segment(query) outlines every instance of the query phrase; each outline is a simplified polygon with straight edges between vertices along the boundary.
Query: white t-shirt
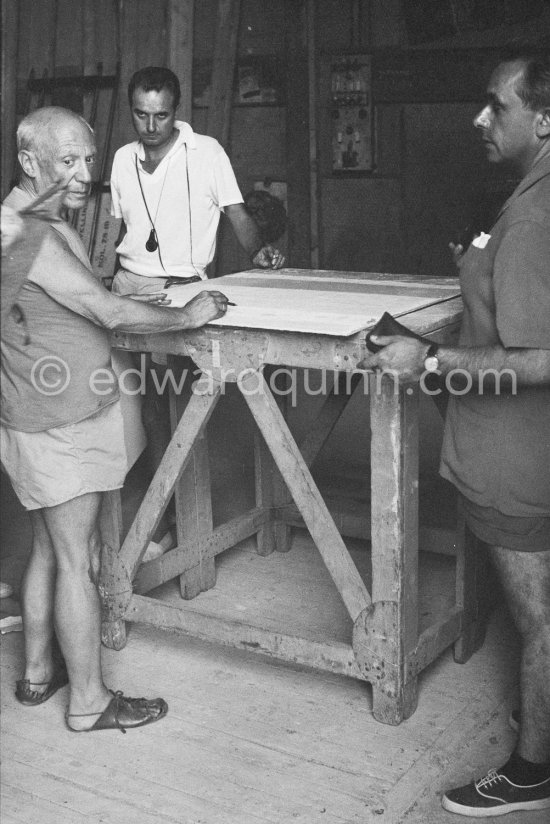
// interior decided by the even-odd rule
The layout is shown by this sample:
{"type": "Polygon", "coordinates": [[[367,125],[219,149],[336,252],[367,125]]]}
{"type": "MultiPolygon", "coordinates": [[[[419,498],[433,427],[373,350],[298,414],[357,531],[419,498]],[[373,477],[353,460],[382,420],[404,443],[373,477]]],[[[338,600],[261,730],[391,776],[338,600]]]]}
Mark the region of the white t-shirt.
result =
{"type": "Polygon", "coordinates": [[[174,126],[180,131],[176,142],[152,174],[145,172],[139,161],[144,158],[143,146],[138,140],[119,148],[114,157],[111,180],[112,215],[125,221],[127,232],[117,249],[122,267],[138,275],[153,277],[206,275],[204,270],[214,257],[217,231],[221,212],[225,206],[244,202],[228,157],[221,145],[214,138],[194,133],[190,125],[177,120],[174,126]],[[159,246],[158,251],[148,252],[145,246],[152,228],[139,186],[138,173],[151,218],[154,223],[159,246]]]}

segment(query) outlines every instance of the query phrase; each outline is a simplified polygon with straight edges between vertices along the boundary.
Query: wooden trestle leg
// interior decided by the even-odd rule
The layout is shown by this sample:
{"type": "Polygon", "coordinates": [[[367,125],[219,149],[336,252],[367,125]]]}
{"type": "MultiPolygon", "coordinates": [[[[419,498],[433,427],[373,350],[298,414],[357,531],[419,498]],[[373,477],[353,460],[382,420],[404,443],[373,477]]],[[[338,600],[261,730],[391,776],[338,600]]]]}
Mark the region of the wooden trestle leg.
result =
{"type": "MultiPolygon", "coordinates": [[[[199,540],[206,537],[212,533],[213,526],[207,432],[204,428],[193,446],[188,465],[176,483],[174,491],[177,543],[181,544],[188,538],[193,537],[199,540]]],[[[192,599],[200,593],[214,587],[216,579],[215,562],[214,557],[205,557],[201,552],[197,565],[179,576],[181,598],[192,599]]],[[[170,404],[172,431],[174,431],[188,403],[188,396],[177,394],[171,386],[170,391],[170,404]]]]}
{"type": "Polygon", "coordinates": [[[407,658],[416,647],[418,639],[418,387],[396,385],[392,378],[376,374],[370,377],[369,389],[371,416],[371,484],[372,604],[355,624],[353,646],[361,671],[372,684],[374,718],[385,723],[398,724],[413,713],[417,704],[417,677],[405,678],[407,658]]]}
{"type": "MultiPolygon", "coordinates": [[[[288,503],[290,499],[286,485],[261,436],[256,438],[255,447],[256,485],[257,505],[267,506],[273,510],[288,503]],[[258,480],[262,481],[262,487],[258,487],[258,480]]],[[[269,554],[269,551],[287,552],[291,550],[292,536],[292,527],[283,521],[275,518],[258,536],[258,553],[264,555],[269,554]],[[265,541],[270,531],[271,536],[265,541]]],[[[283,419],[288,420],[288,394],[292,391],[290,374],[285,367],[273,367],[268,365],[264,369],[263,377],[271,388],[276,391],[276,402],[283,419]]]]}

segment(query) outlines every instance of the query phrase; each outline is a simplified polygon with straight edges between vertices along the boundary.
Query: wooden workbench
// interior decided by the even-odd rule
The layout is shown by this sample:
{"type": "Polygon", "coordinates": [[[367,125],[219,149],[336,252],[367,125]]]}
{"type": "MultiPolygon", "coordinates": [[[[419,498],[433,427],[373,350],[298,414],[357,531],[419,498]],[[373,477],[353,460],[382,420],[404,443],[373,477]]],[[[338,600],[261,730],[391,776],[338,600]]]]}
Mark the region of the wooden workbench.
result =
{"type": "MultiPolygon", "coordinates": [[[[356,677],[372,683],[374,717],[395,725],[415,711],[418,673],[454,642],[456,657],[463,661],[471,654],[477,613],[469,554],[459,528],[450,545],[457,557],[456,602],[441,619],[419,633],[418,598],[418,448],[419,386],[396,386],[391,378],[368,374],[371,431],[370,534],[372,557],[372,586],[369,592],[312,477],[309,469],[341,414],[353,390],[330,393],[299,449],[265,378],[275,365],[350,374],[366,354],[365,334],[385,307],[392,311],[392,295],[421,295],[427,305],[400,313],[400,322],[438,342],[455,341],[462,310],[458,284],[454,279],[420,279],[409,276],[293,270],[276,273],[244,273],[208,283],[235,298],[232,288],[248,284],[261,304],[261,288],[269,288],[270,306],[283,304],[294,288],[293,306],[299,304],[299,278],[309,280],[311,316],[316,314],[315,301],[333,289],[333,300],[323,302],[323,312],[339,314],[338,295],[347,294],[356,310],[371,291],[374,308],[361,329],[347,335],[277,328],[281,318],[267,321],[272,328],[253,328],[242,315],[242,326],[236,327],[229,314],[223,321],[183,333],[113,335],[116,348],[190,356],[204,373],[178,422],[175,418],[172,440],[121,546],[119,509],[112,494],[105,510],[101,590],[104,606],[103,642],[119,650],[126,642],[125,621],[144,622],[290,661],[356,677]],[[289,549],[290,524],[297,524],[297,515],[309,531],[354,625],[348,643],[331,643],[203,613],[188,601],[216,584],[215,556],[255,535],[259,556],[289,549]],[[255,448],[255,507],[213,529],[206,432],[207,423],[228,381],[237,384],[258,426],[255,448]],[[176,500],[178,535],[177,546],[154,561],[140,562],[173,492],[176,500]],[[182,598],[176,606],[144,594],[179,576],[182,598]],[[273,289],[280,289],[280,300],[273,303],[273,289]]],[[[241,292],[238,309],[245,310],[246,293],[241,292]]],[[[432,550],[437,549],[437,529],[430,537],[432,550]]]]}

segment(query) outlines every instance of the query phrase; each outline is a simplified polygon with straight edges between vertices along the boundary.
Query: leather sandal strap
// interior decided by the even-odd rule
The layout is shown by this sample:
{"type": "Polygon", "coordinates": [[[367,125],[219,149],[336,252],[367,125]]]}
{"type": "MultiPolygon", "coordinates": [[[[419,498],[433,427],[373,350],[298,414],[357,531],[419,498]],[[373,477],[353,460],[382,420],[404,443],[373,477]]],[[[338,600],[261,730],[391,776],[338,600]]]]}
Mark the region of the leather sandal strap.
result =
{"type": "Polygon", "coordinates": [[[104,711],[99,711],[97,712],[81,714],[67,713],[66,714],[66,718],[73,717],[88,717],[98,715],[102,715],[104,711]]]}

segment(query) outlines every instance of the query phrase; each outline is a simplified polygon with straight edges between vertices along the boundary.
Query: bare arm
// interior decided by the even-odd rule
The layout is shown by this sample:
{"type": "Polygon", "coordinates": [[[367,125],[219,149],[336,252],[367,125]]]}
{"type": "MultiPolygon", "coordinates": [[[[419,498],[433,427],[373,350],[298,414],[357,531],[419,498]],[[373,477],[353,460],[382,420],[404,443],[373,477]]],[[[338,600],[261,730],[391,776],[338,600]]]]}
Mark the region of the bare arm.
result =
{"type": "Polygon", "coordinates": [[[225,206],[225,212],[231,223],[236,236],[240,244],[254,264],[259,267],[276,269],[282,267],[284,263],[284,256],[274,247],[269,244],[264,244],[261,239],[257,225],[242,203],[225,206]]]}
{"type": "MultiPolygon", "coordinates": [[[[482,382],[487,389],[491,386],[523,385],[538,386],[550,384],[550,349],[506,348],[501,346],[479,347],[449,347],[443,346],[438,349],[439,371],[445,375],[452,373],[467,375],[472,379],[474,388],[482,382]],[[491,372],[495,374],[491,382],[491,372]]],[[[361,368],[372,368],[395,372],[403,381],[417,381],[424,372],[423,363],[427,349],[426,344],[413,339],[396,336],[373,338],[373,341],[385,347],[379,352],[364,359],[361,364],[361,368]]]]}
{"type": "Polygon", "coordinates": [[[226,313],[227,299],[222,293],[215,291],[203,291],[182,308],[164,308],[113,295],[87,270],[54,232],[49,232],[28,276],[30,280],[37,284],[54,300],[106,329],[141,333],[179,330],[199,327],[226,313]]]}

